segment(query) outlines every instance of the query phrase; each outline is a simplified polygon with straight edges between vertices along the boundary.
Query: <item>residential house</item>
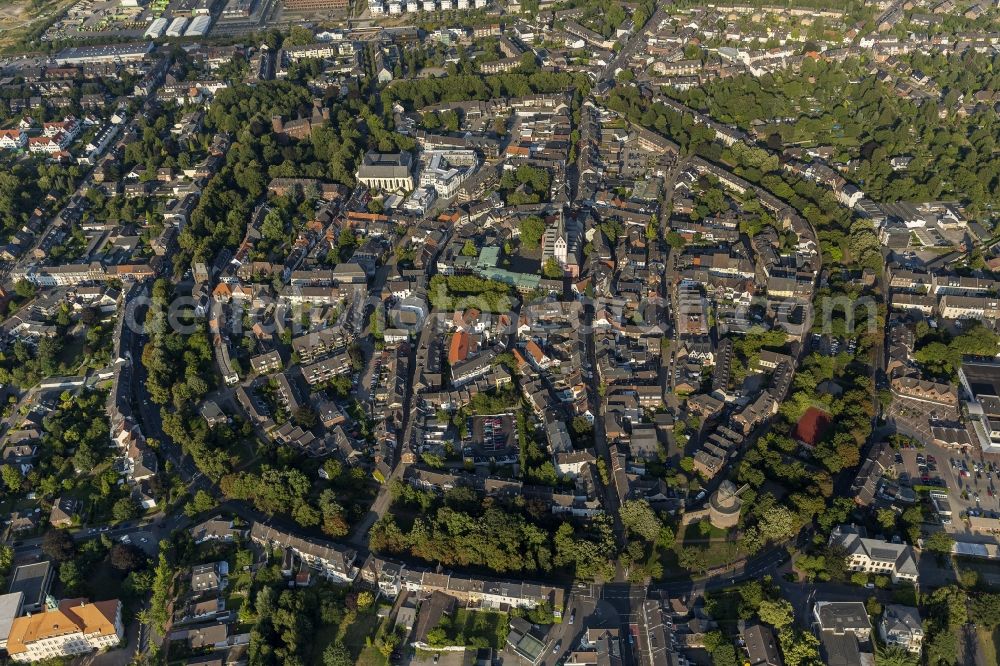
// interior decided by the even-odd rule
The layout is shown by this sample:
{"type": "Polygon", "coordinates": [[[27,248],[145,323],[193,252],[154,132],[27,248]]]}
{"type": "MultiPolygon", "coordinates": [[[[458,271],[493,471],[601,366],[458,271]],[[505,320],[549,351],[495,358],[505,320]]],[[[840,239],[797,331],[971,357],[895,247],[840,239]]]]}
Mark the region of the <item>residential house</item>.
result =
{"type": "Polygon", "coordinates": [[[882,639],[886,644],[899,646],[910,652],[917,654],[921,652],[922,642],[924,636],[920,616],[917,608],[895,604],[887,604],[884,608],[882,617],[879,623],[879,633],[882,639]]]}
{"type": "Polygon", "coordinates": [[[5,130],[0,130],[0,150],[19,150],[26,147],[28,139],[26,132],[21,129],[9,129],[5,130]]]}
{"type": "Polygon", "coordinates": [[[842,602],[816,601],[813,607],[813,627],[821,642],[821,655],[823,663],[838,666],[848,666],[874,663],[870,642],[871,624],[864,603],[859,601],[842,602]]]}
{"type": "Polygon", "coordinates": [[[359,573],[356,564],[356,552],[341,545],[312,538],[301,537],[255,521],[251,528],[250,537],[255,542],[269,548],[283,548],[289,550],[322,575],[336,582],[351,583],[359,573]]]}
{"type": "Polygon", "coordinates": [[[273,350],[251,357],[250,362],[253,372],[258,375],[264,375],[279,371],[282,367],[282,363],[280,355],[277,351],[273,350]]]}
{"type": "Polygon", "coordinates": [[[752,666],[783,666],[783,661],[777,646],[777,640],[771,628],[760,623],[756,622],[746,627],[742,633],[742,637],[747,655],[745,662],[752,666]]]}
{"type": "Polygon", "coordinates": [[[216,540],[226,542],[232,542],[243,535],[245,530],[235,527],[232,519],[224,519],[220,516],[216,516],[200,523],[191,528],[191,533],[195,543],[198,544],[208,541],[216,540]]]}
{"type": "Polygon", "coordinates": [[[218,425],[227,423],[229,419],[221,409],[217,403],[211,400],[207,400],[202,405],[200,409],[200,414],[206,421],[210,427],[214,427],[218,425]]]}
{"type": "Polygon", "coordinates": [[[210,563],[197,565],[192,568],[191,579],[190,581],[192,590],[197,593],[220,592],[225,586],[225,577],[228,572],[228,563],[224,561],[210,563]]]}
{"type": "Polygon", "coordinates": [[[53,503],[50,515],[50,524],[55,527],[67,527],[72,526],[77,515],[77,511],[79,506],[79,502],[72,498],[61,498],[56,499],[53,503]]]}
{"type": "Polygon", "coordinates": [[[559,587],[522,581],[504,581],[433,571],[390,562],[371,554],[361,569],[361,577],[367,583],[378,586],[381,591],[388,596],[396,596],[402,591],[429,593],[435,591],[440,591],[454,597],[467,606],[494,609],[524,608],[531,609],[543,604],[552,609],[555,617],[561,617],[565,601],[565,590],[559,587]]]}
{"type": "Polygon", "coordinates": [[[846,551],[846,563],[848,568],[853,571],[877,574],[890,576],[893,582],[906,581],[916,583],[918,579],[917,559],[912,547],[907,544],[898,544],[875,539],[865,538],[863,529],[845,525],[834,528],[829,541],[830,545],[837,546],[846,551]]]}

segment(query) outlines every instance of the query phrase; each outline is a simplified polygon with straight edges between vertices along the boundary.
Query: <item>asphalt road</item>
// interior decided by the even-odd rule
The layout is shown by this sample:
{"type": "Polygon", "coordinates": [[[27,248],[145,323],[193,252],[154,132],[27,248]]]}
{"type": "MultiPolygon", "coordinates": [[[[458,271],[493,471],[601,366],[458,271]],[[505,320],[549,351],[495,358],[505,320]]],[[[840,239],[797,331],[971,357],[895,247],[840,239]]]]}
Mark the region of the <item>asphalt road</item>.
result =
{"type": "MultiPolygon", "coordinates": [[[[128,535],[130,542],[151,554],[155,554],[156,548],[160,540],[168,537],[176,530],[190,523],[189,519],[182,515],[167,516],[160,514],[148,519],[128,521],[118,524],[97,525],[69,531],[70,535],[77,543],[106,536],[115,541],[119,541],[128,535]]],[[[14,546],[15,556],[19,561],[40,557],[43,537],[35,537],[21,541],[16,541],[14,546]]]]}
{"type": "Polygon", "coordinates": [[[602,72],[598,79],[599,82],[612,80],[617,70],[633,56],[645,43],[647,34],[658,26],[661,21],[667,16],[664,7],[665,3],[659,6],[643,27],[635,32],[626,42],[623,47],[602,72]]]}
{"type": "MultiPolygon", "coordinates": [[[[614,532],[619,545],[625,546],[625,531],[620,516],[620,499],[614,483],[614,471],[615,467],[607,440],[604,419],[603,401],[600,396],[597,381],[597,364],[594,332],[589,320],[585,327],[584,335],[587,349],[587,362],[590,366],[591,375],[587,382],[589,400],[594,412],[593,436],[595,447],[598,456],[604,461],[609,477],[609,483],[604,486],[604,508],[613,521],[614,532]]],[[[618,577],[623,581],[625,577],[618,571],[618,577]]],[[[591,320],[594,314],[590,312],[586,315],[591,320]]],[[[602,485],[604,481],[597,479],[602,485]]]]}

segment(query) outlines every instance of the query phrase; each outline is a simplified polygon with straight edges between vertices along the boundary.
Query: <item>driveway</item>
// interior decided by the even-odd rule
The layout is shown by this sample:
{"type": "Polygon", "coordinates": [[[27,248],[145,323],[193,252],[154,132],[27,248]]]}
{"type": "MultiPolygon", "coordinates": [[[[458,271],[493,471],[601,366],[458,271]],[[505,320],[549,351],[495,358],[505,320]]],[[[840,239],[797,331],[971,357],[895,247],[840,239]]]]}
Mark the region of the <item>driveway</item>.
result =
{"type": "Polygon", "coordinates": [[[134,620],[126,626],[125,644],[111,651],[95,653],[79,657],[70,662],[74,666],[126,666],[132,663],[135,655],[138,642],[139,622],[134,620]]]}

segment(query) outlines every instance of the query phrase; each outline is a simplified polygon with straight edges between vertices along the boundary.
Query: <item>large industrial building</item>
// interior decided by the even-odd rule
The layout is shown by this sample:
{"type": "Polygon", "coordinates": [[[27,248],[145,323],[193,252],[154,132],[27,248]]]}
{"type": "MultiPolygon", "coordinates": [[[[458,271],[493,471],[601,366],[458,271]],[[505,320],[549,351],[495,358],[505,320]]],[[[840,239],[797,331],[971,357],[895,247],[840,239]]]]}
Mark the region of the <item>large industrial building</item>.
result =
{"type": "Polygon", "coordinates": [[[350,6],[349,0],[286,0],[284,4],[286,11],[347,11],[350,6]]]}

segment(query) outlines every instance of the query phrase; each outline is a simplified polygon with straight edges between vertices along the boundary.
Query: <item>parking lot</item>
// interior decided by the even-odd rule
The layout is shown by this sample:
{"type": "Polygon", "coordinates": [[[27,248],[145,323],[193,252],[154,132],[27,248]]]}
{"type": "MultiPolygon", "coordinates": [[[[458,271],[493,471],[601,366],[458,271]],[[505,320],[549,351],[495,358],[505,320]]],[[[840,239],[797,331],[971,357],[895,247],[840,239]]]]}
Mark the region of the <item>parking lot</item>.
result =
{"type": "Polygon", "coordinates": [[[912,485],[941,486],[941,490],[947,493],[953,516],[948,528],[952,532],[965,532],[965,523],[958,517],[967,510],[980,511],[987,515],[992,511],[1000,515],[1000,499],[997,495],[998,483],[996,471],[990,471],[990,465],[995,470],[1000,470],[1000,461],[979,457],[978,452],[965,453],[931,444],[921,449],[907,448],[897,452],[896,472],[900,479],[909,479],[912,485]]]}
{"type": "Polygon", "coordinates": [[[463,441],[463,452],[466,458],[486,458],[497,457],[505,459],[517,455],[518,450],[516,425],[512,414],[502,414],[483,416],[475,416],[469,419],[470,428],[467,436],[463,441]]]}
{"type": "Polygon", "coordinates": [[[514,435],[516,430],[513,418],[510,414],[501,414],[499,415],[479,416],[473,417],[472,438],[471,443],[473,447],[481,448],[484,452],[495,452],[514,447],[516,443],[514,435]]]}

